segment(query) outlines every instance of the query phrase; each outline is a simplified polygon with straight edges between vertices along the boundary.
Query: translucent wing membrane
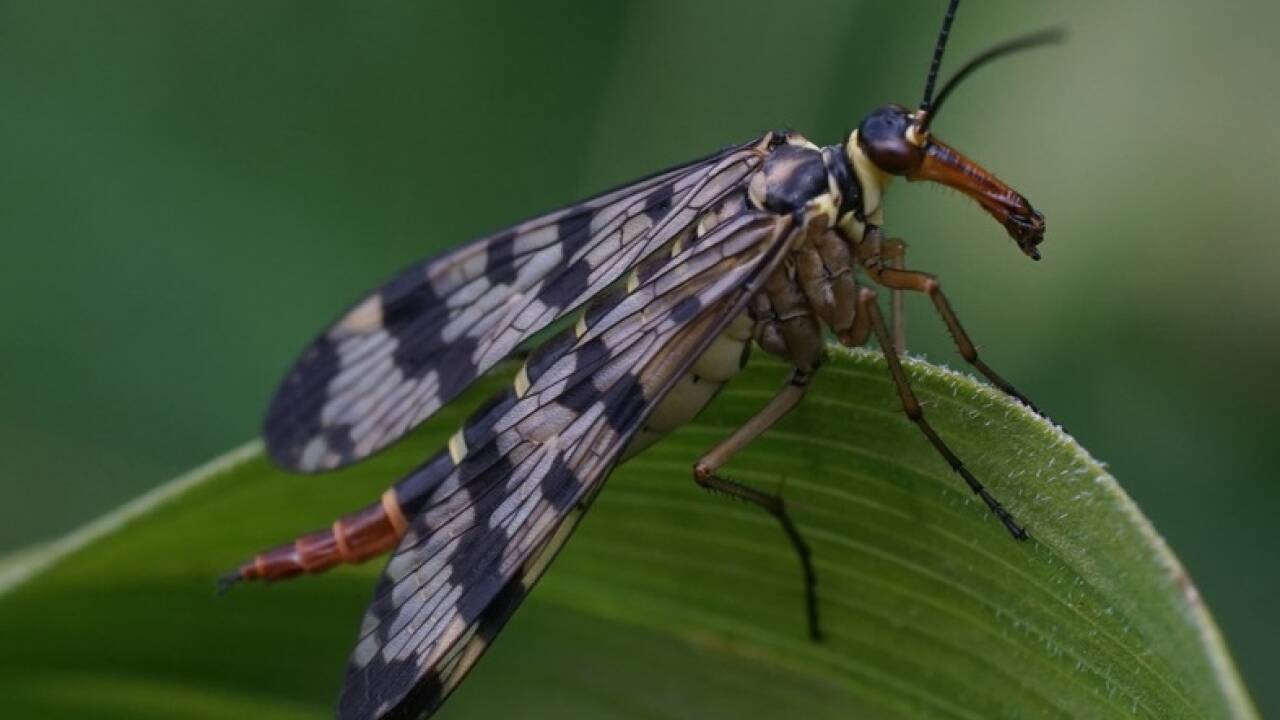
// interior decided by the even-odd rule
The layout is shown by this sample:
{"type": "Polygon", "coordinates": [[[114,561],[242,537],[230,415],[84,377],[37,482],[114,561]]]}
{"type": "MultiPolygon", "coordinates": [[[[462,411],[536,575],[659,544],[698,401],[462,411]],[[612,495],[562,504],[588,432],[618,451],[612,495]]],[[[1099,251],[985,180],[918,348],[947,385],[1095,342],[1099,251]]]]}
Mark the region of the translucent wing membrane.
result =
{"type": "Polygon", "coordinates": [[[313,342],[284,379],[268,412],[264,433],[270,455],[283,467],[304,471],[318,471],[345,466],[388,445],[421,423],[524,341],[616,281],[627,270],[684,231],[709,206],[739,186],[760,160],[760,141],[731,149],[521,224],[412,267],[351,308],[339,321],[313,342]]]}
{"type": "Polygon", "coordinates": [[[638,267],[634,282],[598,298],[589,306],[583,323],[557,336],[529,357],[513,389],[497,397],[470,420],[462,435],[467,449],[453,463],[442,457],[427,465],[437,473],[425,502],[411,509],[411,526],[389,563],[368,610],[350,664],[339,712],[343,718],[420,717],[433,711],[470,668],[545,568],[651,411],[729,321],[738,314],[785,254],[791,218],[745,211],[727,219],[674,254],[651,258],[638,267]]]}

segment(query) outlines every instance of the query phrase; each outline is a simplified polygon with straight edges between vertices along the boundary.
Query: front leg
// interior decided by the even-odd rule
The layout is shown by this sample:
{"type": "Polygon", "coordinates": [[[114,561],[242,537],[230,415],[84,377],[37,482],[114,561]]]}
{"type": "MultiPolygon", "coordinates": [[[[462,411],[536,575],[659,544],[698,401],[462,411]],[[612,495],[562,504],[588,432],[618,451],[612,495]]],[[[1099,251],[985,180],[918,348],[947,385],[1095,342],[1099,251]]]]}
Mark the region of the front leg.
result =
{"type": "MultiPolygon", "coordinates": [[[[902,289],[896,288],[890,288],[890,312],[889,323],[895,351],[900,355],[906,354],[904,293],[902,289]]],[[[902,270],[905,266],[906,242],[900,238],[890,238],[882,242],[880,253],[885,265],[891,269],[902,270]]]]}
{"type": "Polygon", "coordinates": [[[1004,507],[968,469],[927,420],[922,405],[915,396],[897,353],[893,347],[890,333],[877,306],[875,290],[864,288],[859,293],[860,313],[868,319],[868,329],[862,334],[850,338],[851,343],[860,345],[867,340],[869,334],[874,333],[880,345],[905,413],[953,470],[962,477],[972,492],[979,496],[1015,539],[1026,540],[1029,536],[1004,507]]]}
{"type": "MultiPolygon", "coordinates": [[[[976,347],[963,327],[935,277],[927,273],[886,266],[881,259],[887,257],[884,250],[892,244],[902,242],[897,240],[882,240],[879,230],[869,230],[864,241],[859,247],[858,258],[871,280],[895,293],[906,290],[923,293],[929,297],[955,343],[961,356],[990,382],[1004,392],[1018,400],[1034,412],[1049,419],[1032,401],[980,359],[976,347]]],[[[895,350],[901,353],[896,331],[893,342],[895,350]]]]}

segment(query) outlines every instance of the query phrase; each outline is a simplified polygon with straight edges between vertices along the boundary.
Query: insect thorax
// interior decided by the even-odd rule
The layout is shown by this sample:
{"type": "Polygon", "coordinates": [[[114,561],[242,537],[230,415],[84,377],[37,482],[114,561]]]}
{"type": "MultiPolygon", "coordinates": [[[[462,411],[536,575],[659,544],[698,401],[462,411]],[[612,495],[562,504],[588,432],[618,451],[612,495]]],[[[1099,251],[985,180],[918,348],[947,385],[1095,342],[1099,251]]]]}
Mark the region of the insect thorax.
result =
{"type": "Polygon", "coordinates": [[[868,224],[882,221],[879,203],[883,182],[861,153],[854,135],[845,146],[818,147],[797,133],[781,134],[748,184],[748,201],[756,210],[794,215],[800,223],[806,214],[819,213],[820,227],[814,232],[802,232],[790,246],[790,255],[750,305],[756,345],[807,372],[820,364],[824,351],[823,324],[841,337],[853,327],[858,291],[854,280],[856,245],[861,242],[868,224]]]}
{"type": "MultiPolygon", "coordinates": [[[[748,196],[753,207],[779,214],[800,213],[812,201],[830,202],[832,206],[832,225],[861,228],[870,216],[878,212],[881,179],[877,174],[869,173],[859,148],[853,139],[846,146],[836,145],[820,148],[799,133],[777,132],[768,154],[748,186],[748,196]],[[870,184],[869,191],[864,193],[863,184],[870,184]],[[868,199],[877,207],[866,207],[868,199]]],[[[853,240],[861,239],[861,232],[857,232],[853,240]]]]}

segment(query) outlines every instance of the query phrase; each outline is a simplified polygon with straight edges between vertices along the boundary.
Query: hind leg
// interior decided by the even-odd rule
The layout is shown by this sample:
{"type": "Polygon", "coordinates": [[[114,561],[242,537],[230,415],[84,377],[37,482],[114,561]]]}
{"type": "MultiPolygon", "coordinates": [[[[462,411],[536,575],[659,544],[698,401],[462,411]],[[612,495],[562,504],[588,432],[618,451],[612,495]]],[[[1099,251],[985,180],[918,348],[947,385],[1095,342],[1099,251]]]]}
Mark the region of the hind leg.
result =
{"type": "Polygon", "coordinates": [[[754,416],[708,452],[694,465],[693,478],[700,487],[745,501],[761,508],[777,519],[798,557],[803,575],[807,619],[811,639],[821,640],[816,589],[816,575],[813,568],[810,549],[787,512],[784,501],[779,495],[766,493],[745,484],[717,474],[718,470],[738,452],[747,446],[797,405],[806,393],[812,374],[798,369],[793,371],[787,384],[754,416]]]}

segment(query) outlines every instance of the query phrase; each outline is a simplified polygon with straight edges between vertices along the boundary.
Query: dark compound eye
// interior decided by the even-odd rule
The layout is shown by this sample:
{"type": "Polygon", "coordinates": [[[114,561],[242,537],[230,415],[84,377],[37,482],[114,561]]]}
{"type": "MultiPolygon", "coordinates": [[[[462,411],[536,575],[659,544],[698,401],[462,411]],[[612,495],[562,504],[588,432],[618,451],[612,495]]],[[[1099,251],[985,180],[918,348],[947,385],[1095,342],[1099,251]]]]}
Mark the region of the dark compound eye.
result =
{"type": "Polygon", "coordinates": [[[918,168],[923,156],[922,150],[907,139],[907,132],[913,121],[908,109],[898,105],[886,105],[877,109],[864,118],[858,129],[858,142],[863,151],[874,164],[885,172],[896,175],[904,175],[918,168]]]}

